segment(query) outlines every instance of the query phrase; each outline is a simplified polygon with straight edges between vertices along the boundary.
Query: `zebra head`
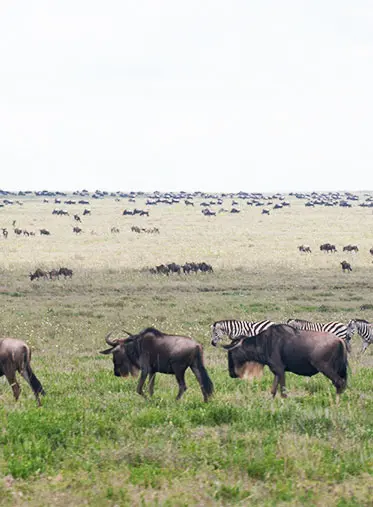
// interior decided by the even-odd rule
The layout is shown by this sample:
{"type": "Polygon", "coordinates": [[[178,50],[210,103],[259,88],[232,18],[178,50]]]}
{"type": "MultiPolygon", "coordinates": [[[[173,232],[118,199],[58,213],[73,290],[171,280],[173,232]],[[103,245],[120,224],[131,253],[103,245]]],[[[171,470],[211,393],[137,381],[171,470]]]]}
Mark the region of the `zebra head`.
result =
{"type": "Polygon", "coordinates": [[[346,334],[346,340],[350,341],[352,337],[357,330],[357,327],[356,322],[354,319],[350,319],[347,325],[346,334]]]}
{"type": "Polygon", "coordinates": [[[223,328],[222,330],[221,323],[219,322],[215,322],[215,323],[211,325],[212,338],[211,343],[213,346],[217,346],[218,343],[223,337],[226,333],[225,332],[223,328]]]}

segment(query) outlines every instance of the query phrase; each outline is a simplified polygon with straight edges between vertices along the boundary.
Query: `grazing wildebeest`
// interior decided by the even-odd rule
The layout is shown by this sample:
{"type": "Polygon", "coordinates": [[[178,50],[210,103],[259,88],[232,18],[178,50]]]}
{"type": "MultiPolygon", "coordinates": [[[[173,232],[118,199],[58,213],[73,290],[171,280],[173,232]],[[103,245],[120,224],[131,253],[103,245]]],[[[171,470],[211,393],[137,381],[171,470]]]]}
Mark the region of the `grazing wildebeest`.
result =
{"type": "Polygon", "coordinates": [[[343,272],[347,271],[346,270],[350,272],[352,271],[352,268],[350,264],[346,261],[342,261],[341,264],[343,272]]]}
{"type": "Polygon", "coordinates": [[[40,235],[50,235],[50,232],[46,229],[40,229],[40,235]]]}
{"type": "Polygon", "coordinates": [[[213,384],[204,365],[202,346],[190,337],[165,334],[152,327],[145,329],[138,334],[134,335],[129,334],[129,338],[114,341],[110,340],[110,334],[105,338],[110,348],[101,352],[103,354],[113,354],[114,372],[115,376],[126,376],[130,372],[133,376],[139,369],[141,373],[137,388],[137,393],[143,396],[143,385],[149,375],[149,383],[148,387],[150,396],[153,395],[156,372],[175,375],[179,386],[178,394],[176,400],[180,399],[187,388],[185,382],[185,370],[190,367],[199,382],[205,403],[213,392],[213,384]]]}
{"type": "Polygon", "coordinates": [[[8,231],[7,228],[2,228],[2,233],[5,239],[7,239],[8,235],[8,231]]]}
{"type": "Polygon", "coordinates": [[[79,227],[75,226],[74,228],[73,226],[73,232],[77,234],[81,233],[82,231],[83,230],[79,227]]]}
{"type": "Polygon", "coordinates": [[[326,251],[328,254],[329,252],[333,253],[337,252],[336,246],[329,243],[325,243],[325,244],[320,245],[320,250],[322,251],[326,251]]]}
{"type": "Polygon", "coordinates": [[[155,267],[157,274],[164,274],[169,275],[170,270],[169,269],[167,265],[162,264],[155,267]]]}
{"type": "Polygon", "coordinates": [[[16,372],[18,371],[25,379],[31,387],[34,393],[39,406],[41,405],[40,396],[45,394],[44,390],[40,382],[32,371],[30,363],[31,359],[31,352],[26,343],[20,340],[12,338],[4,338],[0,340],[0,376],[5,375],[9,383],[12,388],[15,399],[18,400],[20,393],[20,386],[16,378],[16,372]]]}
{"type": "Polygon", "coordinates": [[[37,268],[35,272],[29,274],[30,280],[33,281],[34,279],[43,278],[48,278],[49,275],[48,272],[43,270],[39,268],[37,268]]]}
{"type": "Polygon", "coordinates": [[[268,366],[275,376],[271,392],[275,397],[279,382],[280,384],[282,397],[286,397],[285,378],[285,372],[287,371],[304,376],[312,376],[320,372],[330,379],[336,388],[337,396],[345,390],[347,382],[347,351],[344,341],[330,333],[321,333],[296,329],[285,324],[275,324],[258,335],[251,337],[239,338],[229,345],[223,347],[229,351],[228,358],[230,376],[236,378],[241,365],[248,361],[255,361],[268,366]]]}
{"type": "Polygon", "coordinates": [[[70,277],[71,278],[73,274],[73,270],[65,267],[60,267],[59,271],[59,275],[63,275],[66,279],[66,277],[70,277]]]}
{"type": "Polygon", "coordinates": [[[169,267],[169,272],[180,274],[181,272],[181,266],[173,262],[174,263],[171,263],[167,264],[168,269],[169,267]]]}
{"type": "Polygon", "coordinates": [[[84,209],[83,214],[84,216],[92,213],[91,212],[91,211],[87,209],[84,209]]]}
{"type": "Polygon", "coordinates": [[[81,219],[79,215],[78,214],[74,214],[73,217],[75,221],[77,221],[81,222],[81,219]]]}
{"type": "Polygon", "coordinates": [[[309,246],[307,245],[301,245],[297,247],[300,252],[307,253],[311,253],[311,250],[309,246]]]}
{"type": "Polygon", "coordinates": [[[359,251],[359,250],[357,245],[353,245],[349,244],[350,245],[347,245],[343,247],[343,251],[347,251],[352,252],[352,251],[356,253],[359,251]]]}

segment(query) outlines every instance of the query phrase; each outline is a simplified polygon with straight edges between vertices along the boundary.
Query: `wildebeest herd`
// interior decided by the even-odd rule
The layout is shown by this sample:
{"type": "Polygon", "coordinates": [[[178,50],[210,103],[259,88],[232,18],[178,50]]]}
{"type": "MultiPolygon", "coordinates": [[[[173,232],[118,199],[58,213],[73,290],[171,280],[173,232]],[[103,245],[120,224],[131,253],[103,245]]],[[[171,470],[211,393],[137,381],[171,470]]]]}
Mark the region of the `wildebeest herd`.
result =
{"type": "Polygon", "coordinates": [[[156,274],[169,275],[173,273],[180,274],[182,272],[185,274],[195,273],[199,272],[206,273],[213,273],[213,269],[211,265],[204,262],[197,263],[193,262],[189,262],[182,265],[176,263],[162,264],[148,270],[152,274],[156,274]]]}
{"type": "Polygon", "coordinates": [[[48,271],[38,268],[33,272],[35,273],[30,273],[29,276],[31,281],[39,279],[59,279],[60,276],[64,276],[64,278],[72,278],[73,272],[73,270],[69,268],[63,267],[58,268],[60,269],[53,269],[49,271],[48,271]]]}
{"type": "MultiPolygon", "coordinates": [[[[363,342],[362,354],[373,340],[373,324],[361,319],[351,319],[347,325],[337,322],[317,323],[296,319],[289,319],[286,324],[273,322],[268,320],[256,322],[229,320],[218,321],[212,324],[212,345],[216,347],[225,334],[231,339],[231,344],[222,346],[228,353],[228,367],[229,375],[234,378],[252,378],[261,376],[264,366],[268,366],[274,377],[271,393],[274,398],[280,385],[281,397],[286,398],[285,371],[308,377],[321,373],[330,379],[336,389],[337,396],[347,388],[348,353],[350,352],[350,341],[355,331],[361,335],[363,342]]],[[[204,401],[207,402],[215,389],[205,366],[202,345],[190,337],[164,333],[153,327],[149,327],[136,334],[125,331],[127,338],[112,339],[110,332],[104,340],[111,347],[100,352],[105,355],[112,354],[115,377],[140,376],[137,388],[137,394],[144,395],[143,389],[145,382],[149,376],[148,390],[151,397],[153,394],[156,373],[170,374],[175,375],[179,388],[176,400],[180,399],[187,388],[185,381],[185,372],[189,367],[196,377],[201,389],[204,401]]],[[[0,376],[5,375],[12,388],[15,399],[19,399],[20,387],[16,379],[16,372],[20,373],[30,385],[40,406],[40,396],[46,393],[30,367],[31,351],[23,341],[10,338],[5,338],[0,341],[0,376]]]]}

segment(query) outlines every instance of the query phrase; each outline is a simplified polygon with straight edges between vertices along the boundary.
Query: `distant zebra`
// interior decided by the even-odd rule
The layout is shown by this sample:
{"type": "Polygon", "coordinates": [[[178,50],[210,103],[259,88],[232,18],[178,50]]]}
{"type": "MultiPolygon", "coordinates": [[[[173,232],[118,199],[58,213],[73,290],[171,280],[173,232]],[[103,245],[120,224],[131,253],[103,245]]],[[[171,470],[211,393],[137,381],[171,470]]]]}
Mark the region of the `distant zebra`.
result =
{"type": "Polygon", "coordinates": [[[306,320],[298,319],[288,319],[287,324],[297,329],[319,332],[328,332],[333,334],[344,340],[346,345],[347,351],[350,352],[351,350],[350,340],[353,333],[349,335],[346,324],[341,323],[336,321],[326,322],[328,323],[311,322],[306,320]]]}
{"type": "MultiPolygon", "coordinates": [[[[257,335],[275,323],[268,320],[266,320],[256,322],[248,321],[228,320],[216,321],[211,327],[212,335],[211,345],[216,346],[219,340],[226,334],[231,340],[233,340],[241,336],[251,337],[257,335]]],[[[250,361],[242,364],[238,371],[236,367],[236,375],[242,379],[244,378],[251,379],[255,377],[261,377],[263,373],[264,365],[250,361]]],[[[231,352],[228,352],[228,365],[231,360],[231,352]]]]}
{"type": "Polygon", "coordinates": [[[347,328],[347,333],[350,340],[351,338],[356,331],[361,337],[363,341],[361,353],[364,353],[367,348],[373,341],[373,324],[365,320],[361,319],[353,319],[349,321],[347,328]]]}

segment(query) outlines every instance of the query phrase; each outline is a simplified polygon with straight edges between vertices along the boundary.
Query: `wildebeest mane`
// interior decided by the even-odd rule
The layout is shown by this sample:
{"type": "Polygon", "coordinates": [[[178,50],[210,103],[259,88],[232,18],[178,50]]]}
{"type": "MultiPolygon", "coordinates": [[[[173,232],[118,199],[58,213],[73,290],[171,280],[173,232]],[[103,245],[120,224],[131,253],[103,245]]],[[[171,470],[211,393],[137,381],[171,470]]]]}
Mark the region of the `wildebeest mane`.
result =
{"type": "Polygon", "coordinates": [[[139,335],[144,335],[150,333],[157,337],[161,337],[164,336],[164,333],[160,332],[160,331],[153,327],[149,327],[147,328],[146,328],[139,333],[139,335]]]}

